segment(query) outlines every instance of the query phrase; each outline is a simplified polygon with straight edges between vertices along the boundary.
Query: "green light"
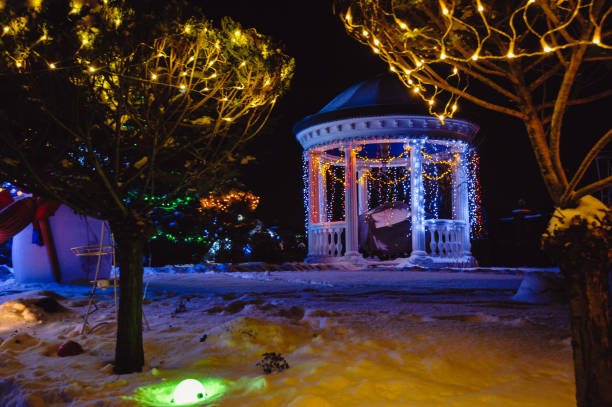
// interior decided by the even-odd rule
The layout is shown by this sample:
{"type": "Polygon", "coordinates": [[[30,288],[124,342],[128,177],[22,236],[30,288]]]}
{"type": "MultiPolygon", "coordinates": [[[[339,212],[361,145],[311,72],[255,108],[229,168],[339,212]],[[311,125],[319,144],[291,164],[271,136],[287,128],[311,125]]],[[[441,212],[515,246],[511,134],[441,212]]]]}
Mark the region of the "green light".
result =
{"type": "Polygon", "coordinates": [[[190,404],[205,400],[208,395],[205,390],[204,386],[198,380],[192,379],[186,379],[179,383],[176,387],[173,393],[173,400],[174,404],[179,405],[190,404]]]}
{"type": "Polygon", "coordinates": [[[225,394],[231,384],[229,380],[218,378],[208,378],[202,379],[170,380],[136,389],[133,396],[123,398],[136,401],[138,405],[156,407],[193,406],[207,405],[225,394]],[[202,398],[197,397],[202,394],[202,398]]]}

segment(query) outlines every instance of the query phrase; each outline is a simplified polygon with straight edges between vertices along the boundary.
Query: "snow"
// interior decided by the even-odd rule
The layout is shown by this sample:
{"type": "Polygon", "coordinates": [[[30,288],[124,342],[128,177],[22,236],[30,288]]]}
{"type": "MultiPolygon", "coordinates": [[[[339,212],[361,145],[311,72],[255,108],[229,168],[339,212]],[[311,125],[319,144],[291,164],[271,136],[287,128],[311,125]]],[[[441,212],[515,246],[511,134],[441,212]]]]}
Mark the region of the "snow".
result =
{"type": "Polygon", "coordinates": [[[570,225],[573,218],[577,216],[587,220],[590,227],[594,224],[599,225],[609,209],[605,204],[596,198],[590,195],[587,195],[579,199],[578,206],[575,208],[565,208],[567,209],[556,208],[550,221],[547,230],[548,234],[553,236],[556,230],[567,229],[570,225]]]}
{"type": "Polygon", "coordinates": [[[190,378],[200,380],[210,394],[208,405],[226,406],[471,406],[575,406],[572,362],[566,306],[559,303],[532,305],[511,300],[526,273],[365,270],[238,272],[232,273],[204,272],[202,267],[185,266],[148,269],[144,279],[147,287],[144,310],[149,327],[144,330],[146,366],[142,373],[118,376],[112,373],[115,331],[112,289],[101,290],[96,297],[98,310],[90,316],[91,334],[79,335],[90,286],[23,285],[9,279],[0,284],[0,342],[0,406],[107,406],[170,405],[171,393],[180,381],[190,378]],[[266,376],[256,364],[267,351],[281,353],[291,368],[266,376]],[[63,358],[55,356],[58,344],[72,339],[84,346],[85,354],[63,358]],[[63,308],[52,306],[48,298],[57,301],[63,308]]]}

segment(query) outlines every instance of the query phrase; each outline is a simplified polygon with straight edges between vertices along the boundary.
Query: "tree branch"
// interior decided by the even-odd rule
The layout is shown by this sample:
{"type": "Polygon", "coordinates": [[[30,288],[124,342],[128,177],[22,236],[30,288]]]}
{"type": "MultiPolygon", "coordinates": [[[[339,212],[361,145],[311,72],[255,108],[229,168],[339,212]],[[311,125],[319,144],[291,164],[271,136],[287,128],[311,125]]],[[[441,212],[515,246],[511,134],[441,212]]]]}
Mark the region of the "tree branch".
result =
{"type": "Polygon", "coordinates": [[[586,195],[592,194],[606,188],[612,186],[612,176],[610,176],[590,184],[576,191],[572,196],[572,200],[577,200],[586,195]]]}
{"type": "Polygon", "coordinates": [[[576,172],[567,186],[565,191],[560,200],[562,207],[566,206],[573,199],[577,199],[572,193],[584,175],[586,171],[596,157],[612,140],[612,129],[610,129],[589,151],[582,161],[576,172]]]}
{"type": "Polygon", "coordinates": [[[568,185],[568,181],[560,159],[560,140],[563,118],[567,108],[567,103],[573,85],[587,47],[586,45],[581,45],[573,51],[568,67],[563,77],[563,79],[556,97],[552,115],[549,139],[549,147],[551,151],[554,167],[564,188],[568,185]]]}

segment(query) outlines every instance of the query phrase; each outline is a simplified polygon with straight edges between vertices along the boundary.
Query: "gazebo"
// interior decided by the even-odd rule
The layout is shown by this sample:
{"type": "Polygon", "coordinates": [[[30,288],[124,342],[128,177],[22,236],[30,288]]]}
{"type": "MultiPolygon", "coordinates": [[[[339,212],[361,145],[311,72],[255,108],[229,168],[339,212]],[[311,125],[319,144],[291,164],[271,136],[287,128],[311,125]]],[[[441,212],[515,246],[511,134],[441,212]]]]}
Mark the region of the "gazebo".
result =
{"type": "Polygon", "coordinates": [[[304,194],[306,210],[308,241],[308,262],[363,262],[365,256],[382,259],[403,258],[399,263],[423,266],[474,265],[470,241],[471,232],[477,229],[480,216],[477,171],[478,157],[471,145],[479,126],[464,120],[438,118],[427,114],[421,100],[411,95],[394,75],[381,75],[373,79],[356,84],[340,94],[318,112],[296,123],[293,130],[304,151],[304,194]]]}

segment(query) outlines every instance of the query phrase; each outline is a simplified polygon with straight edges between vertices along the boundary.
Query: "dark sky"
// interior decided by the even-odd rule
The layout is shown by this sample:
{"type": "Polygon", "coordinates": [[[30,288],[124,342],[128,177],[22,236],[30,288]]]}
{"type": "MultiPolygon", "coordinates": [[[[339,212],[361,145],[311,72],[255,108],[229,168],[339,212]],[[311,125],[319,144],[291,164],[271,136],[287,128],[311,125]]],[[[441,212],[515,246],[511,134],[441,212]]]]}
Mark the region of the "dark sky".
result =
{"type": "MultiPolygon", "coordinates": [[[[296,59],[296,70],[289,92],[279,102],[271,123],[273,130],[253,141],[249,149],[257,158],[257,162],[243,177],[244,184],[262,197],[258,215],[269,225],[276,224],[298,231],[302,229],[304,220],[302,199],[301,168],[302,149],[291,130],[294,123],[305,116],[316,112],[342,91],[352,85],[387,71],[386,66],[366,47],[358,43],[347,35],[339,18],[333,14],[331,1],[317,0],[296,3],[290,0],[194,0],[210,18],[216,19],[227,14],[246,27],[254,27],[261,33],[271,36],[285,45],[285,52],[296,59]]],[[[454,117],[468,119],[480,125],[481,129],[477,141],[481,158],[481,179],[485,214],[490,223],[514,209],[519,198],[525,198],[529,208],[548,212],[551,207],[522,123],[515,119],[479,108],[462,100],[461,111],[454,117]]],[[[597,106],[579,110],[568,117],[571,144],[562,139],[562,152],[571,169],[575,168],[579,160],[593,143],[594,137],[602,135],[605,128],[603,120],[597,120],[597,114],[611,111],[609,102],[597,106]]]]}

